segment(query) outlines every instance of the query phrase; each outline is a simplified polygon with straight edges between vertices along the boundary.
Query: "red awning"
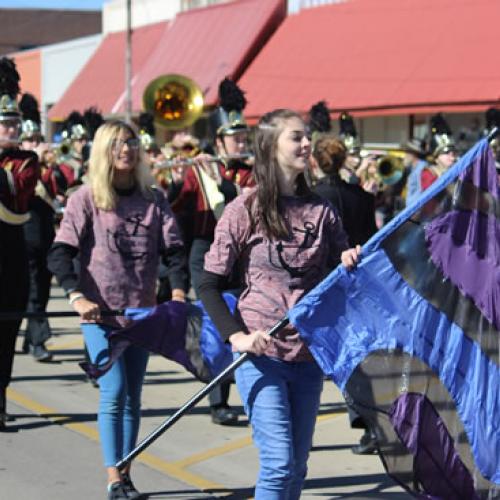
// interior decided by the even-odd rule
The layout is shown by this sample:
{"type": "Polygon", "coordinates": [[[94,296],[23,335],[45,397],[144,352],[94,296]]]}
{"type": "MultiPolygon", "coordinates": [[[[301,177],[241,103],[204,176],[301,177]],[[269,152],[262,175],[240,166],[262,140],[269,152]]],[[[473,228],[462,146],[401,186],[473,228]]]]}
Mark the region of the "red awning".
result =
{"type": "Polygon", "coordinates": [[[155,50],[149,56],[134,86],[133,99],[133,108],[137,110],[142,108],[142,95],[147,85],[158,76],[174,73],[189,77],[197,83],[203,91],[206,105],[214,105],[217,100],[218,84],[227,76],[238,79],[256,54],[283,20],[286,13],[285,2],[281,0],[240,0],[238,1],[215,5],[205,8],[195,9],[179,14],[164,33],[155,50]]]}
{"type": "Polygon", "coordinates": [[[500,2],[496,0],[350,0],[343,3],[307,9],[288,17],[249,67],[239,82],[249,101],[246,111],[248,118],[257,117],[275,108],[288,107],[305,112],[318,100],[326,100],[331,110],[348,110],[359,116],[419,113],[479,111],[500,103],[500,66],[498,61],[500,2]]]}
{"type": "MultiPolygon", "coordinates": [[[[49,111],[49,120],[64,120],[70,112],[74,110],[82,111],[88,107],[95,106],[105,115],[116,113],[124,109],[123,105],[125,94],[125,58],[126,36],[124,31],[107,35],[79,74],[68,88],[62,97],[49,111]]],[[[163,22],[133,30],[132,38],[132,83],[137,77],[149,55],[157,46],[162,34],[168,27],[168,22],[163,22]]]]}
{"type": "MultiPolygon", "coordinates": [[[[132,105],[134,113],[142,110],[142,96],[145,88],[153,79],[164,74],[177,73],[188,77],[195,81],[204,92],[206,105],[216,104],[218,83],[226,76],[238,79],[251,61],[285,17],[286,9],[284,0],[241,0],[180,13],[173,21],[133,30],[133,54],[132,105]]],[[[64,118],[74,109],[82,110],[90,106],[96,106],[106,115],[123,113],[125,101],[124,58],[125,50],[125,32],[106,36],[96,52],[60,100],[49,112],[49,118],[53,120],[64,118]]]]}

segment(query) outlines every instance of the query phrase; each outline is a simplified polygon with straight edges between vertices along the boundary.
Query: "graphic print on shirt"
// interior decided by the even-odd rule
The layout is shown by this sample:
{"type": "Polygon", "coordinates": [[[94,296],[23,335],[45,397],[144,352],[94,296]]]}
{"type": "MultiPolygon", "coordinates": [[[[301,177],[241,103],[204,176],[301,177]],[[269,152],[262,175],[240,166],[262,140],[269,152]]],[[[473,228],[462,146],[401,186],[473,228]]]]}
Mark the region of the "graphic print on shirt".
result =
{"type": "Polygon", "coordinates": [[[315,265],[313,255],[317,247],[315,243],[318,239],[318,229],[314,223],[310,221],[305,221],[302,227],[292,227],[293,235],[290,241],[268,242],[269,262],[276,269],[283,269],[287,271],[291,278],[301,278],[307,273],[315,273],[320,271],[319,266],[315,265]]]}
{"type": "Polygon", "coordinates": [[[138,213],[128,217],[113,231],[107,228],[107,241],[108,249],[113,253],[119,253],[125,261],[138,260],[143,258],[148,254],[149,242],[151,235],[148,225],[142,223],[145,215],[138,213]]]}

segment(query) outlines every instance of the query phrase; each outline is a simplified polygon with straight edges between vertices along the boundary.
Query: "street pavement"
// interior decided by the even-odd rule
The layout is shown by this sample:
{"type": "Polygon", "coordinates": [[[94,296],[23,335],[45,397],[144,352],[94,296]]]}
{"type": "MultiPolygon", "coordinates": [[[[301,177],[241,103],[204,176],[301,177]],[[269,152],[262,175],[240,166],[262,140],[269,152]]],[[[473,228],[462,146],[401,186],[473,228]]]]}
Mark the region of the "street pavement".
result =
{"type": "MultiPolygon", "coordinates": [[[[53,362],[37,363],[31,356],[21,354],[22,335],[18,339],[12,384],[8,392],[8,410],[16,419],[9,424],[7,432],[0,433],[0,499],[57,500],[106,499],[105,475],[99,446],[96,419],[98,392],[86,379],[77,362],[83,359],[82,341],[76,317],[50,320],[54,334],[47,345],[53,354],[53,362]]],[[[251,433],[236,390],[232,387],[230,403],[240,411],[240,424],[232,428],[215,425],[211,422],[207,400],[202,401],[137,458],[133,466],[132,475],[137,488],[153,499],[252,499],[252,490],[258,470],[258,457],[251,441],[251,433]]],[[[309,470],[302,499],[335,498],[400,500],[411,498],[385,474],[381,461],[376,455],[358,456],[351,453],[350,448],[359,441],[360,431],[350,429],[343,398],[332,382],[326,381],[309,464],[309,470]]],[[[181,367],[158,356],[151,356],[144,386],[140,440],[151,432],[204,386],[181,367]]],[[[48,310],[70,310],[67,302],[59,288],[54,287],[48,310]]]]}

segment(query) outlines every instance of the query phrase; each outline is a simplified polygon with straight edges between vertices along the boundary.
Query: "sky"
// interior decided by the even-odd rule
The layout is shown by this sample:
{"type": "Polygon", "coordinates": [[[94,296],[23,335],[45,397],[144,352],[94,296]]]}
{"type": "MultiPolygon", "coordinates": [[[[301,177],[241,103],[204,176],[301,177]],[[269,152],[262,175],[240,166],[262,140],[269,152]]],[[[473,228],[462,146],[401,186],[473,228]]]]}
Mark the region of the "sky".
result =
{"type": "Polygon", "coordinates": [[[0,0],[0,8],[42,8],[59,9],[100,10],[102,6],[107,0],[0,0]]]}

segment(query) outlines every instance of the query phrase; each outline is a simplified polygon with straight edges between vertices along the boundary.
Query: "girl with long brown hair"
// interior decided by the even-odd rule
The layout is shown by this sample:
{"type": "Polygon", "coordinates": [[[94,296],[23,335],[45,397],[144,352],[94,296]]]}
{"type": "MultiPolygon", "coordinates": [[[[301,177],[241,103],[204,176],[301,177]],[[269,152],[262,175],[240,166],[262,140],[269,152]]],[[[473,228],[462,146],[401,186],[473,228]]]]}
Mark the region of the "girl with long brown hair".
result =
{"type": "Polygon", "coordinates": [[[222,336],[231,343],[236,356],[247,351],[252,356],[236,370],[236,382],[252,427],[254,441],[259,450],[260,470],[255,492],[256,500],[294,500],[299,498],[307,469],[307,463],[324,376],[296,331],[290,326],[273,338],[266,333],[306,293],[322,280],[341,260],[347,266],[353,266],[357,260],[360,248],[347,250],[347,239],[338,216],[331,206],[309,190],[304,177],[310,154],[310,144],[302,116],[290,110],[277,110],[267,114],[260,120],[255,135],[255,159],[254,174],[257,186],[247,193],[241,195],[228,205],[218,223],[213,244],[205,259],[205,269],[200,290],[201,299],[222,336]],[[242,291],[235,316],[231,316],[221,296],[225,279],[231,272],[234,266],[238,266],[243,276],[242,291]]]}

